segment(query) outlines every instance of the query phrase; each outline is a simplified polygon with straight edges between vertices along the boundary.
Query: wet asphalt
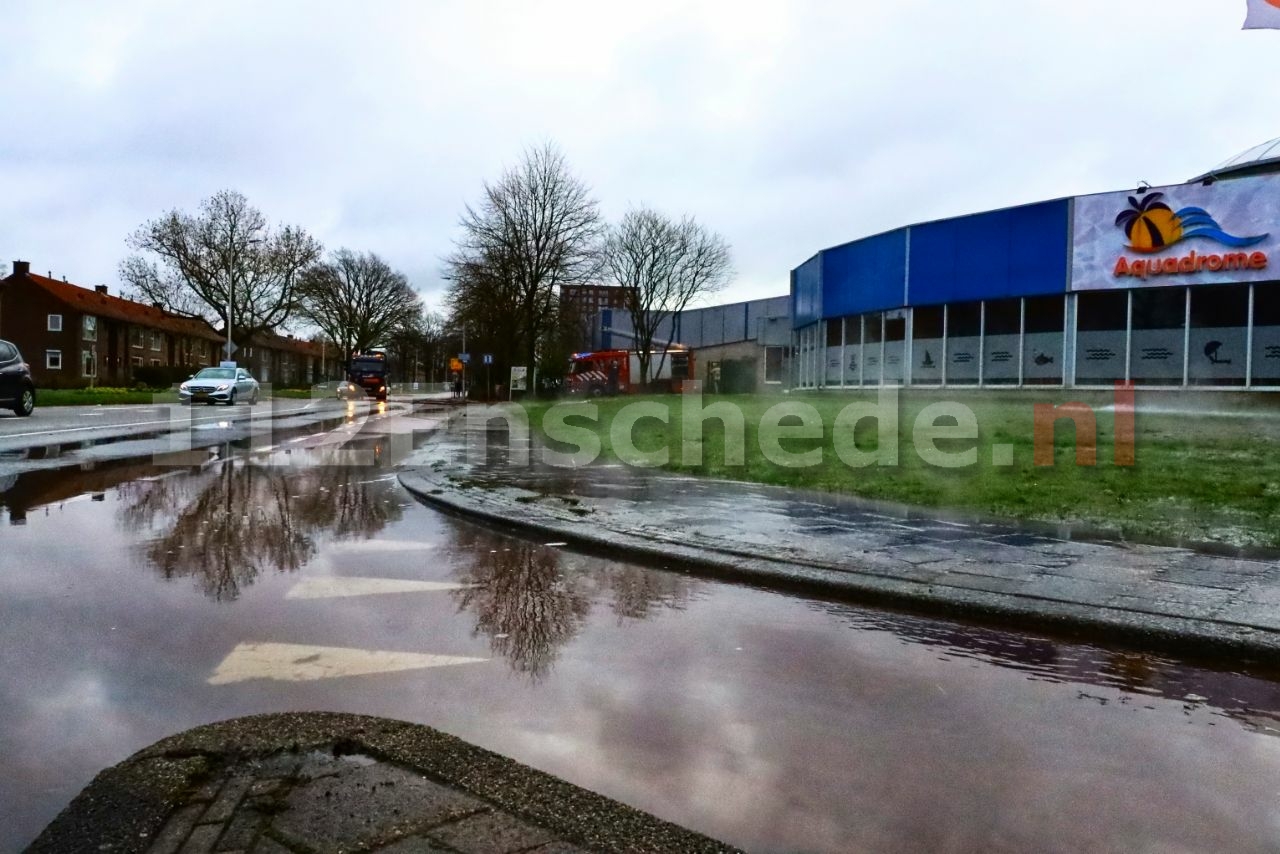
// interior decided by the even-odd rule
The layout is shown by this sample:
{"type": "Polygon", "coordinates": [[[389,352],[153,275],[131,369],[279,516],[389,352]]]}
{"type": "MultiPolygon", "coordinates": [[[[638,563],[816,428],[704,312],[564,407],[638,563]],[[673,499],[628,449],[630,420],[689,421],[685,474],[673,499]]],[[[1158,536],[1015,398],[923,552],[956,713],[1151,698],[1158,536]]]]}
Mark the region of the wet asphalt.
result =
{"type": "Polygon", "coordinates": [[[773,592],[593,555],[440,514],[414,500],[394,479],[397,460],[427,433],[431,413],[393,414],[277,429],[267,436],[229,434],[183,458],[82,459],[74,465],[13,473],[0,495],[0,850],[20,850],[100,770],[167,735],[208,722],[263,712],[327,709],[421,722],[730,844],[761,851],[1075,850],[1100,849],[1275,851],[1280,845],[1280,684],[1269,673],[1231,666],[1194,666],[1167,658],[773,592]]]}

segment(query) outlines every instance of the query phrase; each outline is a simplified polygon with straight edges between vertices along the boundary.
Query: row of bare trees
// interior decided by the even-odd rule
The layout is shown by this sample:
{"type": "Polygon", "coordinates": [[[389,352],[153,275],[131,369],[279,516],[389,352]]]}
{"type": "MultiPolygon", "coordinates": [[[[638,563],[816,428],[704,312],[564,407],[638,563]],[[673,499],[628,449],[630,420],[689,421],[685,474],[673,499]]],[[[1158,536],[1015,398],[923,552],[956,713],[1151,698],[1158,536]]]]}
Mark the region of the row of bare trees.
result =
{"type": "Polygon", "coordinates": [[[542,365],[544,370],[562,368],[569,350],[578,342],[575,326],[582,318],[569,316],[557,293],[566,286],[612,284],[623,288],[624,304],[632,319],[643,384],[651,374],[651,354],[668,342],[655,340],[662,323],[697,300],[724,288],[733,272],[728,241],[688,215],[677,220],[647,207],[630,210],[617,225],[606,225],[586,184],[572,173],[562,153],[552,144],[526,150],[523,160],[492,183],[485,182],[480,202],[467,206],[461,220],[462,236],[446,261],[447,301],[452,326],[467,329],[476,343],[493,354],[498,365],[542,365]]]}
{"type": "Polygon", "coordinates": [[[426,352],[438,344],[442,321],[426,311],[418,294],[403,275],[374,253],[339,249],[324,257],[322,245],[299,226],[271,226],[264,215],[239,192],[226,189],[203,201],[195,214],[174,210],[142,225],[127,241],[137,253],[120,264],[120,276],[134,297],[170,311],[202,318],[223,331],[230,327],[231,337],[247,342],[264,333],[278,331],[292,322],[312,326],[343,354],[378,346],[399,345],[402,365],[410,352],[426,352]]]}

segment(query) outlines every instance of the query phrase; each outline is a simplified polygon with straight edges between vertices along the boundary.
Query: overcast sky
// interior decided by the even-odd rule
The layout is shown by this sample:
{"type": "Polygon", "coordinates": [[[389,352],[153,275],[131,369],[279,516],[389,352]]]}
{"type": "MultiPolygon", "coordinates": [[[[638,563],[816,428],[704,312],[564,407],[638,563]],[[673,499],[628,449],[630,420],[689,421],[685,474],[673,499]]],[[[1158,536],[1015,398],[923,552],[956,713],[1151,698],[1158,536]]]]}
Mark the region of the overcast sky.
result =
{"type": "Polygon", "coordinates": [[[238,188],[273,221],[301,224],[329,246],[375,251],[406,273],[433,305],[441,297],[440,260],[452,246],[460,209],[531,144],[554,140],[613,220],[636,203],[695,216],[729,238],[738,276],[716,303],[785,294],[789,270],[821,248],[909,223],[1061,196],[1183,181],[1280,132],[1280,31],[1241,31],[1246,0],[970,0],[891,0],[851,3],[534,2],[32,2],[6,0],[0,8],[3,206],[0,255],[84,285],[108,283],[115,293],[127,235],[144,221],[174,207],[189,210],[220,188],[238,188]]]}

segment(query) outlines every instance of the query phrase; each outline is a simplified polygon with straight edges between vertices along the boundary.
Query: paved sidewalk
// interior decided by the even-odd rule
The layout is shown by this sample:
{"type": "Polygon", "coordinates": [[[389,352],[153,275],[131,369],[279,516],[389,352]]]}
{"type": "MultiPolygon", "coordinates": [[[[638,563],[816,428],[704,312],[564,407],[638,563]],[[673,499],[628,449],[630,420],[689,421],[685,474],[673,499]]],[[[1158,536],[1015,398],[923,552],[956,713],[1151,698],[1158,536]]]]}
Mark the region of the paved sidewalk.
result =
{"type": "Polygon", "coordinates": [[[687,477],[620,466],[595,465],[577,470],[467,463],[464,419],[458,418],[415,456],[400,482],[424,501],[502,526],[526,528],[545,538],[767,584],[822,591],[867,601],[905,605],[949,614],[970,615],[1147,646],[1273,658],[1280,649],[1280,560],[1212,555],[1185,548],[1066,539],[1044,526],[1017,527],[969,519],[941,517],[936,511],[887,506],[844,496],[687,477]]]}
{"type": "Polygon", "coordinates": [[[590,851],[665,852],[728,852],[736,850],[424,726],[365,716],[323,713],[259,715],[197,728],[162,741],[101,774],[44,831],[28,852],[110,851],[155,854],[203,854],[213,852],[334,854],[353,851],[417,854],[436,852],[567,854],[590,851]]]}

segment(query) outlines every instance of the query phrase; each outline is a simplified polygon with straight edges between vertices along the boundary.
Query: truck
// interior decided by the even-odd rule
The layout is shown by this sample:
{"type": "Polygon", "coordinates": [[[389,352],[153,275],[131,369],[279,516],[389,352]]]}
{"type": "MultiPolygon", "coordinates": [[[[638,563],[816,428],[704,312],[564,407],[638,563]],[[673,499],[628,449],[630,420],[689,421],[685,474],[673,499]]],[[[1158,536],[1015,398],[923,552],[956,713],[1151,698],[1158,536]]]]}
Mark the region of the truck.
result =
{"type": "Polygon", "coordinates": [[[354,354],[348,365],[347,380],[364,392],[368,397],[372,397],[379,401],[386,401],[388,388],[387,382],[390,366],[386,352],[381,350],[368,350],[354,354]]]}
{"type": "MultiPolygon", "coordinates": [[[[571,395],[600,396],[608,394],[627,394],[641,391],[639,352],[630,350],[605,350],[572,354],[566,379],[567,389],[571,395]]],[[[665,351],[655,351],[650,354],[650,386],[677,392],[681,390],[684,382],[696,378],[693,352],[687,349],[670,349],[665,351]]]]}

